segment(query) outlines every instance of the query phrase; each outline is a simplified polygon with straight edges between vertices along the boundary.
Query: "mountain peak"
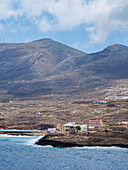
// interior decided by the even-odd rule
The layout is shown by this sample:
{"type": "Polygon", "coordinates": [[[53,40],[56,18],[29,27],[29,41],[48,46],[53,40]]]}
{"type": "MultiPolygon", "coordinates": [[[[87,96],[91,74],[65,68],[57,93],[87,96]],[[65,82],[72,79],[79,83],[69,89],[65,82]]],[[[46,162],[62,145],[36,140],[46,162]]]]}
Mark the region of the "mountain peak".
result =
{"type": "Polygon", "coordinates": [[[123,49],[123,51],[128,50],[128,46],[123,45],[119,44],[114,44],[112,45],[111,45],[104,49],[103,51],[107,51],[116,52],[114,51],[118,52],[122,51],[123,49]]]}
{"type": "Polygon", "coordinates": [[[42,38],[44,39],[35,40],[31,42],[28,43],[38,42],[40,43],[43,42],[50,42],[55,41],[50,38],[42,38]]]}
{"type": "Polygon", "coordinates": [[[54,41],[50,38],[42,38],[44,39],[35,40],[38,41],[54,41]]]}

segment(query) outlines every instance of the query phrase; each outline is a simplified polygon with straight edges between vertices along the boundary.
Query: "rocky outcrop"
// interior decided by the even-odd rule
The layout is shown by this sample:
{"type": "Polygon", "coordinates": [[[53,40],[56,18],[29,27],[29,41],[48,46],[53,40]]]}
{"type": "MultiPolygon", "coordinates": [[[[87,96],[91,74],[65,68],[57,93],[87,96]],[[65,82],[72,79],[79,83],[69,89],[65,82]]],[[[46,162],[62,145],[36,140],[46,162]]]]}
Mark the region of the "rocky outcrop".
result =
{"type": "Polygon", "coordinates": [[[45,145],[50,145],[54,147],[62,148],[69,147],[74,147],[79,146],[77,147],[90,146],[113,146],[124,147],[128,148],[128,134],[119,134],[121,133],[115,134],[96,134],[88,135],[84,133],[79,134],[61,134],[57,133],[59,134],[48,134],[43,137],[36,142],[35,144],[44,146],[45,145]]]}

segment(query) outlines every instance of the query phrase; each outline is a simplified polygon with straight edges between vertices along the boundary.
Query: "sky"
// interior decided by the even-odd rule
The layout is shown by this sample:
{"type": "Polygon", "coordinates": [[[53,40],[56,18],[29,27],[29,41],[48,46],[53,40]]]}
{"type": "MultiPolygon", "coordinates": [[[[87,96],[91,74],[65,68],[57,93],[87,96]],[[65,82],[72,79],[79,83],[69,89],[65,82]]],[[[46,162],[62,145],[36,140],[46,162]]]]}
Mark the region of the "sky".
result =
{"type": "Polygon", "coordinates": [[[128,45],[128,0],[0,0],[0,43],[15,43],[28,42],[40,39],[46,38],[50,38],[54,40],[88,53],[96,52],[102,50],[108,46],[114,44],[119,44],[128,45]]]}

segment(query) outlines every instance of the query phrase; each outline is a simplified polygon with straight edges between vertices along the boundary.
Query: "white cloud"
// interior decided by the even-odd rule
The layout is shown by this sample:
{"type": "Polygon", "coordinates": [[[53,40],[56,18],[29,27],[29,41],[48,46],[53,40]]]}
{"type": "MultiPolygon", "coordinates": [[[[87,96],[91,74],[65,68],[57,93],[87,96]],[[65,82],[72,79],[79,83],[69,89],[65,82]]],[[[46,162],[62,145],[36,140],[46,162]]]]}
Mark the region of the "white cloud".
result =
{"type": "Polygon", "coordinates": [[[20,0],[14,1],[16,0],[0,0],[0,30],[1,30],[5,29],[4,24],[1,22],[4,21],[8,20],[12,18],[15,19],[22,14],[22,11],[19,9],[15,8],[15,6],[18,2],[20,0]]]}
{"type": "MultiPolygon", "coordinates": [[[[119,28],[126,29],[126,25],[128,24],[127,18],[127,14],[125,17],[122,18],[126,21],[124,22],[121,17],[125,13],[127,13],[128,14],[127,10],[128,8],[128,1],[120,0],[113,1],[109,0],[94,0],[96,1],[92,1],[92,2],[89,6],[88,11],[88,15],[87,20],[86,20],[88,24],[92,24],[93,26],[93,30],[89,30],[90,34],[89,34],[91,41],[98,42],[104,41],[109,34],[110,33],[115,30],[118,30],[119,28]],[[127,24],[126,22],[127,20],[127,24]]],[[[88,28],[87,29],[88,31],[88,28]]]]}
{"type": "Polygon", "coordinates": [[[52,23],[49,22],[47,18],[48,17],[43,17],[42,19],[37,22],[41,31],[45,32],[53,30],[52,29],[52,23]]]}
{"type": "Polygon", "coordinates": [[[51,2],[54,0],[21,0],[20,5],[23,12],[26,16],[26,17],[36,19],[36,17],[38,17],[42,16],[44,11],[48,11],[48,8],[50,4],[51,6],[51,2]]]}
{"type": "Polygon", "coordinates": [[[0,20],[5,20],[13,17],[15,18],[21,16],[21,15],[28,19],[32,22],[38,26],[40,31],[44,32],[56,30],[62,31],[63,30],[71,30],[82,24],[87,32],[91,42],[97,43],[101,42],[105,40],[109,34],[115,30],[124,30],[122,29],[128,30],[128,1],[126,0],[114,0],[116,1],[108,0],[46,0],[0,0],[0,20]],[[15,6],[16,2],[18,7],[16,8],[15,6]]]}
{"type": "Polygon", "coordinates": [[[17,16],[21,15],[21,13],[20,9],[16,9],[15,6],[19,0],[18,1],[14,0],[0,0],[0,20],[3,20],[8,19],[12,17],[16,18],[17,16]]]}

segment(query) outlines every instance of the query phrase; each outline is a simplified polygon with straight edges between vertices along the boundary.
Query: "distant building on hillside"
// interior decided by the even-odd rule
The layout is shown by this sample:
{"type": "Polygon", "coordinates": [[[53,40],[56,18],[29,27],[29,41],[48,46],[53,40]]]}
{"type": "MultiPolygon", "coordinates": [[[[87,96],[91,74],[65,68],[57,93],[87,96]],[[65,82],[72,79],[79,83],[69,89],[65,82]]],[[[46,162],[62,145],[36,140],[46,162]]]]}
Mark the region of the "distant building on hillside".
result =
{"type": "Polygon", "coordinates": [[[91,129],[96,128],[100,128],[104,126],[103,121],[101,120],[89,120],[88,127],[89,128],[93,128],[91,129]]]}
{"type": "Polygon", "coordinates": [[[118,125],[128,125],[128,122],[124,121],[123,122],[119,122],[118,125]]]}
{"type": "Polygon", "coordinates": [[[68,123],[63,125],[62,127],[62,131],[69,132],[70,132],[70,129],[75,127],[79,124],[77,124],[74,122],[70,122],[68,123]]]}
{"type": "Polygon", "coordinates": [[[48,128],[47,132],[50,133],[56,133],[56,131],[57,133],[56,128],[48,128]]]}
{"type": "Polygon", "coordinates": [[[106,101],[98,101],[98,103],[105,104],[108,102],[106,101]]]}
{"type": "Polygon", "coordinates": [[[69,123],[63,125],[62,127],[62,131],[69,132],[69,133],[82,132],[87,132],[87,126],[85,123],[84,125],[80,125],[77,123],[73,122],[69,122],[69,123]],[[79,131],[77,128],[77,127],[81,129],[79,131]]]}
{"type": "Polygon", "coordinates": [[[80,132],[87,132],[87,124],[83,124],[85,125],[80,125],[80,129],[81,127],[80,132]]]}

